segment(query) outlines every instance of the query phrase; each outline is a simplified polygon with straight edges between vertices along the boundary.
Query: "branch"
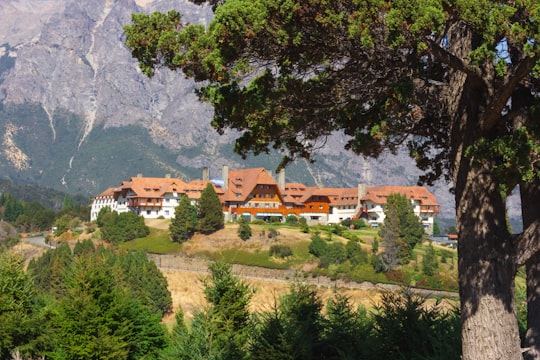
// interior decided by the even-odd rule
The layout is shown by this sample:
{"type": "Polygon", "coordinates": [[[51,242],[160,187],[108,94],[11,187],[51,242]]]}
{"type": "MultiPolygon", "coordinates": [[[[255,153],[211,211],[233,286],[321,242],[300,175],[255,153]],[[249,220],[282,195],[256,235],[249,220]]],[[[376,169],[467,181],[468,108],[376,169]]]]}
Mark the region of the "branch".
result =
{"type": "Polygon", "coordinates": [[[464,73],[473,78],[479,82],[485,84],[485,82],[481,72],[479,68],[472,66],[464,61],[460,58],[449,52],[443,48],[433,41],[429,41],[430,45],[431,53],[440,61],[448,65],[453,69],[458,70],[464,73]]]}
{"type": "Polygon", "coordinates": [[[534,62],[532,58],[527,56],[521,59],[514,71],[511,72],[506,76],[503,84],[497,88],[491,102],[488,104],[485,118],[482,127],[484,131],[489,131],[495,127],[501,116],[501,113],[506,105],[513,92],[523,78],[529,74],[533,66],[534,62]]]}
{"type": "Polygon", "coordinates": [[[516,253],[516,263],[518,267],[523,265],[536,253],[540,250],[540,219],[538,219],[532,223],[525,229],[523,233],[518,236],[515,241],[516,253]]]}

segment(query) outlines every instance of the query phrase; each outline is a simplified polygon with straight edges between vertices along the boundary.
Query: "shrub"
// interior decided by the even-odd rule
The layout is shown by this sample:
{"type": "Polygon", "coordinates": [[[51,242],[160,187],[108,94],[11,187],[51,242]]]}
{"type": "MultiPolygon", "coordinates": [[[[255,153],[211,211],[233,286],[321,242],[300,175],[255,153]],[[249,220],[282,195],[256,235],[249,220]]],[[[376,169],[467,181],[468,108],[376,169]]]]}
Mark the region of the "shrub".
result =
{"type": "Polygon", "coordinates": [[[288,215],[285,220],[285,223],[288,225],[298,225],[299,223],[299,218],[294,215],[288,215]]]}
{"type": "Polygon", "coordinates": [[[269,239],[277,239],[278,235],[279,237],[279,233],[275,228],[271,228],[270,230],[269,228],[268,234],[269,235],[267,235],[269,239]]]}
{"type": "Polygon", "coordinates": [[[273,256],[281,258],[285,258],[293,255],[292,249],[289,246],[285,245],[272,245],[270,248],[269,252],[270,256],[273,256]]]}
{"type": "Polygon", "coordinates": [[[247,219],[243,216],[241,216],[238,220],[239,227],[237,233],[240,238],[241,239],[245,241],[249,239],[252,235],[252,231],[247,219]]]}

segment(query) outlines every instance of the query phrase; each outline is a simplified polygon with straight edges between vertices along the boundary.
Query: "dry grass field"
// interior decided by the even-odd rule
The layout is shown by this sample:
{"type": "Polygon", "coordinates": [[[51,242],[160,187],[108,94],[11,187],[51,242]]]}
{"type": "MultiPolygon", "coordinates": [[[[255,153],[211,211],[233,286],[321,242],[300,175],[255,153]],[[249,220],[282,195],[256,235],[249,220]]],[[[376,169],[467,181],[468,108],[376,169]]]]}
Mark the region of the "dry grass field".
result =
{"type": "MultiPolygon", "coordinates": [[[[206,305],[201,280],[206,275],[197,273],[174,270],[162,270],[162,272],[167,279],[172,296],[173,302],[173,311],[176,312],[180,307],[184,312],[186,321],[192,319],[194,311],[201,309],[206,305]]],[[[270,280],[257,280],[245,279],[244,281],[256,290],[251,302],[251,310],[255,312],[260,312],[272,309],[276,302],[280,297],[288,292],[289,284],[287,281],[270,280]]],[[[350,297],[351,301],[355,304],[370,307],[377,302],[380,297],[380,292],[377,290],[356,290],[340,289],[340,292],[350,297]]],[[[318,291],[321,298],[324,302],[333,296],[333,289],[319,286],[318,291]]],[[[174,315],[171,314],[164,319],[165,324],[171,325],[174,321],[174,315]]]]}

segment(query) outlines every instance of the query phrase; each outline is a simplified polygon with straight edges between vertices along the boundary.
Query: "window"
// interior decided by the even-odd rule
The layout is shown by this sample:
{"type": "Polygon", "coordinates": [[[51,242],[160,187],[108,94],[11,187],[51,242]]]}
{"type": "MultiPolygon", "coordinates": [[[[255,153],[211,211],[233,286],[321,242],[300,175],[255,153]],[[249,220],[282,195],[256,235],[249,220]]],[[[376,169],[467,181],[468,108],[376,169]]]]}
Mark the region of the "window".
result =
{"type": "Polygon", "coordinates": [[[170,199],[169,198],[165,198],[165,202],[168,203],[170,202],[170,199]]]}
{"type": "Polygon", "coordinates": [[[169,216],[169,210],[165,210],[165,215],[168,216],[169,216]]]}
{"type": "Polygon", "coordinates": [[[151,215],[151,210],[147,210],[146,213],[147,215],[151,215]]]}

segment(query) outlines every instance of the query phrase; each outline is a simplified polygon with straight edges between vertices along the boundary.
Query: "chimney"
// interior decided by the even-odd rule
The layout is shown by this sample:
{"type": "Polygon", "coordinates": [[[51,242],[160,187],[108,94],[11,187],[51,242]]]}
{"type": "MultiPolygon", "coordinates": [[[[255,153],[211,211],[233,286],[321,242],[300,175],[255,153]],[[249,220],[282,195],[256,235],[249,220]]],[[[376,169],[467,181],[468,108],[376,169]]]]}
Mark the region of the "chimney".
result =
{"type": "Polygon", "coordinates": [[[281,170],[278,174],[278,185],[281,191],[285,189],[285,184],[286,178],[285,173],[285,169],[281,169],[281,170]]]}
{"type": "Polygon", "coordinates": [[[171,174],[165,174],[165,178],[168,179],[172,178],[171,177],[171,174]]]}
{"type": "Polygon", "coordinates": [[[142,176],[143,178],[142,173],[138,173],[136,177],[138,178],[142,178],[142,176]]]}
{"type": "Polygon", "coordinates": [[[358,205],[361,206],[361,202],[362,198],[366,195],[366,185],[364,184],[358,184],[358,205]]]}
{"type": "Polygon", "coordinates": [[[224,184],[223,187],[224,192],[226,192],[228,188],[228,186],[229,178],[228,180],[229,174],[229,169],[227,165],[223,165],[222,172],[222,176],[224,184]]]}
{"type": "Polygon", "coordinates": [[[203,170],[202,176],[202,180],[204,180],[208,181],[210,178],[209,173],[209,169],[208,167],[204,167],[203,170]]]}

